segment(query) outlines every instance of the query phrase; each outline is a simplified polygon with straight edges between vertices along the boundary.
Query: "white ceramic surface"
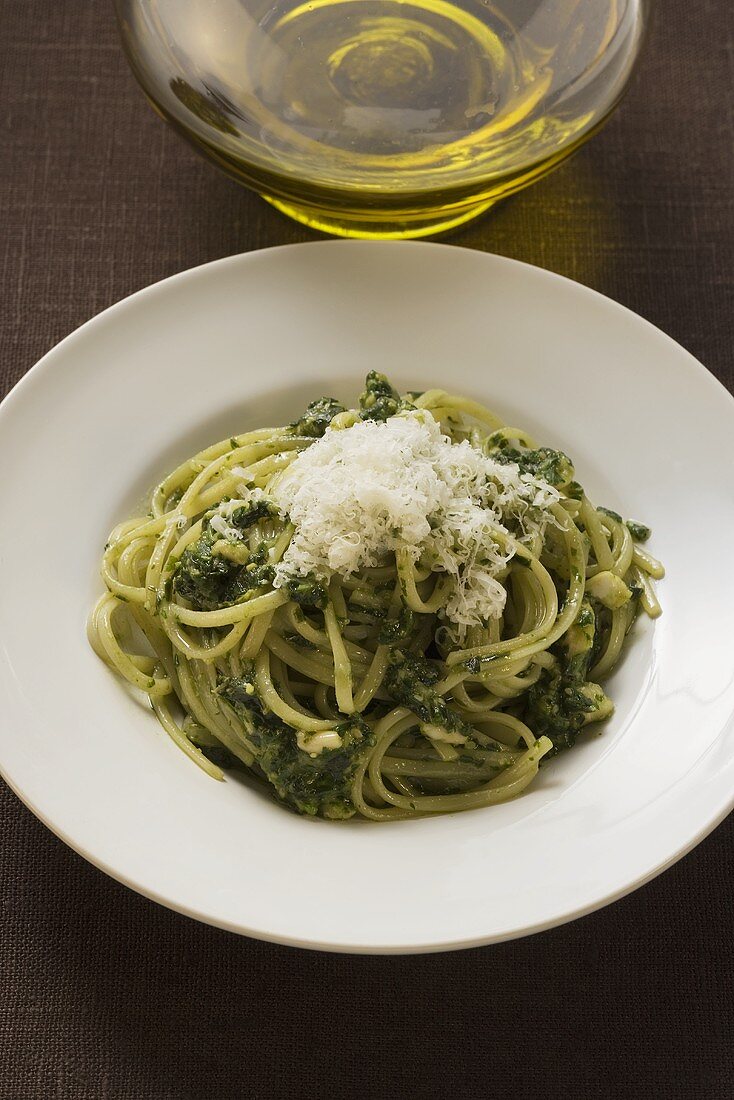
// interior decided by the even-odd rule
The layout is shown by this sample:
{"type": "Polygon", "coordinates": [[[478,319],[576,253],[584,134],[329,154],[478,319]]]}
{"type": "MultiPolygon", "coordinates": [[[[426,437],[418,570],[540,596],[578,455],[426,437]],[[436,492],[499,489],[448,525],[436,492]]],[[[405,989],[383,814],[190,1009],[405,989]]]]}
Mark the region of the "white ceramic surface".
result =
{"type": "Polygon", "coordinates": [[[165,905],[224,928],[285,943],[357,952],[429,951],[481,944],[537,931],[591,911],[645,882],[692,847],[728,812],[734,800],[734,658],[729,637],[734,605],[730,560],[734,536],[734,401],[690,355],[640,318],[584,287],[508,259],[434,244],[322,242],[238,255],[168,279],[114,306],[64,341],[28,374],[0,408],[0,715],[0,768],[15,791],[52,830],[105,872],[165,905]],[[602,731],[543,769],[538,783],[513,804],[403,824],[331,823],[298,818],[235,779],[218,785],[189,763],[167,738],[152,715],[92,654],[84,637],[85,616],[100,586],[96,567],[108,531],[177,460],[226,435],[294,417],[311,398],[326,392],[353,402],[366,370],[382,369],[403,388],[445,387],[474,396],[574,458],[580,478],[597,500],[653,525],[651,548],[667,565],[659,622],[639,622],[628,654],[609,685],[618,710],[602,731]]]}

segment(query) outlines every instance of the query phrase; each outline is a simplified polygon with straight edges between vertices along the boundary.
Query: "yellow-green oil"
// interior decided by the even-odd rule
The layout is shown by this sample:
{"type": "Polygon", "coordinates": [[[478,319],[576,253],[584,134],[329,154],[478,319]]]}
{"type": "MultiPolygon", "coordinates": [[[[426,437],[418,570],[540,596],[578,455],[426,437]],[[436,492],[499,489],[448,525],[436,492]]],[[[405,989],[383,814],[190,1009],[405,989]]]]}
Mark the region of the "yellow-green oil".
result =
{"type": "Polygon", "coordinates": [[[386,238],[424,235],[445,230],[479,214],[499,199],[550,171],[600,124],[622,92],[638,47],[643,14],[639,0],[473,0],[456,4],[443,0],[315,0],[258,7],[240,0],[196,0],[178,7],[178,26],[171,21],[172,0],[157,0],[158,34],[167,34],[166,49],[148,39],[128,47],[134,66],[156,107],[227,172],[257,190],[284,212],[318,229],[344,235],[386,238]]]}

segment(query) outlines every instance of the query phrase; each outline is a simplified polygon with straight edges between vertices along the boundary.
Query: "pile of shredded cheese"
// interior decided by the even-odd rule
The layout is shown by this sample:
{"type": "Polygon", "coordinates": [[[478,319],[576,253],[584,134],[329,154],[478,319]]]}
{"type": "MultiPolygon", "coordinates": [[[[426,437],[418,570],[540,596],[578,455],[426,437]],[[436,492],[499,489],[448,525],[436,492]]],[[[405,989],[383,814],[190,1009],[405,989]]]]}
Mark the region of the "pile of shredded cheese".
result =
{"type": "Polygon", "coordinates": [[[407,551],[411,560],[451,578],[450,594],[443,613],[463,637],[467,628],[502,614],[507,594],[498,578],[513,552],[502,536],[508,534],[508,526],[527,535],[541,534],[551,517],[547,509],[559,499],[558,492],[542,480],[520,472],[517,465],[501,465],[467,441],[453,443],[430,414],[419,409],[389,418],[386,422],[362,421],[342,430],[328,429],[323,437],[298,456],[270,491],[275,503],[289,515],[296,531],[275,574],[276,588],[295,577],[313,573],[324,579],[334,574],[346,577],[364,568],[385,564],[396,550],[407,551]]]}

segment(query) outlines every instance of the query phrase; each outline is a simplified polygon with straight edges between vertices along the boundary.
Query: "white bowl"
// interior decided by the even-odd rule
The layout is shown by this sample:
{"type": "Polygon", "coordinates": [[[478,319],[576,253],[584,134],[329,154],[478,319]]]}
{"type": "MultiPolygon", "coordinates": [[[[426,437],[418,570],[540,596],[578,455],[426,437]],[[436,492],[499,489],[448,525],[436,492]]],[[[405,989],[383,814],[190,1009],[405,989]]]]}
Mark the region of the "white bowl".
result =
{"type": "Polygon", "coordinates": [[[357,952],[414,952],[477,945],[534,932],[591,911],[640,885],[690,849],[728,813],[734,796],[734,660],[730,630],[734,609],[730,562],[734,533],[734,401],[688,353],[640,318],[584,287],[512,260],[441,245],[325,241],[236,256],[184,273],[134,295],[84,326],[44,357],[0,408],[0,623],[2,706],[0,765],[9,783],[41,820],[86,858],[139,892],[193,917],[235,931],[288,944],[357,952]],[[543,769],[538,782],[513,803],[457,815],[388,824],[326,822],[299,818],[235,778],[217,784],[184,759],[143,704],[92,655],[84,636],[85,617],[98,589],[97,565],[108,531],[175,462],[220,437],[293,418],[311,398],[326,392],[353,403],[367,369],[383,370],[403,388],[442,386],[483,400],[510,422],[569,452],[594,499],[653,525],[652,549],[667,565],[661,620],[638,624],[626,657],[607,687],[618,708],[604,728],[543,769]]]}

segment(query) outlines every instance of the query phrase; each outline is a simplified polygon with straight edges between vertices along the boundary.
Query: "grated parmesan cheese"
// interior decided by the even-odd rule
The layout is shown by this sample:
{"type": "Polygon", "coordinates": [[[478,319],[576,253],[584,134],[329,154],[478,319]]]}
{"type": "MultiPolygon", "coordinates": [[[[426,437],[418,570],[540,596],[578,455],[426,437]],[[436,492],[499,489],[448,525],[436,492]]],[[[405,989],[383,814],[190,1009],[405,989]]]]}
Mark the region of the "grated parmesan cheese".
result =
{"type": "Polygon", "coordinates": [[[231,516],[232,512],[241,507],[250,505],[258,501],[267,499],[262,489],[250,487],[242,482],[239,486],[241,494],[238,498],[230,499],[219,504],[214,515],[210,516],[209,521],[210,528],[223,538],[230,541],[242,540],[244,536],[243,532],[231,524],[227,522],[227,518],[231,516]]]}
{"type": "Polygon", "coordinates": [[[211,528],[222,537],[231,541],[242,539],[243,535],[238,529],[227,523],[223,515],[217,513],[210,518],[209,523],[211,528]]]}
{"type": "Polygon", "coordinates": [[[541,533],[551,518],[547,508],[559,499],[558,492],[542,480],[519,472],[517,465],[503,465],[489,458],[468,441],[453,443],[429,413],[418,410],[394,416],[384,422],[362,421],[342,430],[328,429],[323,437],[297,456],[270,492],[277,505],[289,514],[296,531],[276,571],[274,585],[279,588],[291,578],[313,573],[323,578],[335,574],[346,577],[362,569],[383,564],[395,550],[407,551],[412,561],[449,576],[452,581],[444,615],[459,628],[456,636],[463,637],[467,628],[502,614],[507,593],[497,578],[513,554],[500,537],[510,530],[522,537],[541,533]]]}

